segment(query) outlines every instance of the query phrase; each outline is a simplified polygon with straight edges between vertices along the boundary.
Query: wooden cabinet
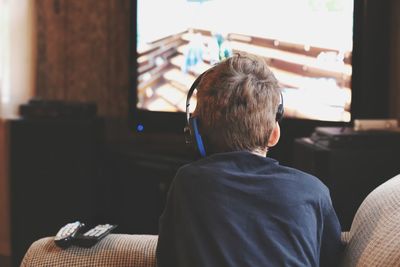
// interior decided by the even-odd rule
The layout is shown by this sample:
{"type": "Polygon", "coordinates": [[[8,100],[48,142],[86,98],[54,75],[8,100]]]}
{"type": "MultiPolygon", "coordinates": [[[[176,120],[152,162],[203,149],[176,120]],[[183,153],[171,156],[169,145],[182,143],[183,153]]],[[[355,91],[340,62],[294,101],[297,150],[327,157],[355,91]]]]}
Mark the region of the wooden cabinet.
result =
{"type": "Polygon", "coordinates": [[[7,257],[11,256],[10,234],[10,230],[9,193],[8,166],[8,124],[6,120],[0,119],[0,256],[7,257]]]}
{"type": "Polygon", "coordinates": [[[301,138],[295,140],[294,151],[294,167],[316,176],[327,185],[330,190],[332,201],[342,226],[342,230],[349,230],[354,216],[359,206],[369,193],[382,183],[400,173],[400,144],[386,145],[372,147],[367,144],[363,148],[359,147],[355,148],[350,145],[338,148],[333,148],[316,144],[309,138],[301,138]]]}

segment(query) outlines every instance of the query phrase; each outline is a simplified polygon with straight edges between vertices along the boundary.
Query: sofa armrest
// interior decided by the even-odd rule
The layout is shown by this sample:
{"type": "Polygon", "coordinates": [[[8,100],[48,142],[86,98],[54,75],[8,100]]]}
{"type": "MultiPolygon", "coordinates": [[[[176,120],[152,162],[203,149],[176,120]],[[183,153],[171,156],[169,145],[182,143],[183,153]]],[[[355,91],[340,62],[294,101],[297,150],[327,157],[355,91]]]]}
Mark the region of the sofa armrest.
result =
{"type": "Polygon", "coordinates": [[[54,244],[54,237],[48,237],[38,240],[32,244],[26,253],[21,263],[21,267],[60,266],[96,266],[100,267],[104,266],[125,266],[148,267],[156,267],[155,254],[158,236],[154,235],[138,235],[116,234],[110,234],[93,247],[89,248],[83,248],[72,246],[66,249],[61,249],[54,244]]]}

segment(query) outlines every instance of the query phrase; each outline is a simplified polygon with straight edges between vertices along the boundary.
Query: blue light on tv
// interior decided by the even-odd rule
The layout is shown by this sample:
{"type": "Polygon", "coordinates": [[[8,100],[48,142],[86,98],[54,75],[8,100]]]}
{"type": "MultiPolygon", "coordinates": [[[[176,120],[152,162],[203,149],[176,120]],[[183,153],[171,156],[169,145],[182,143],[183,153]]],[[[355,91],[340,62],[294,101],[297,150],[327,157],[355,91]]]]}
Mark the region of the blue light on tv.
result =
{"type": "Polygon", "coordinates": [[[136,128],[137,131],[139,132],[143,132],[144,130],[144,126],[143,125],[139,123],[136,128]]]}

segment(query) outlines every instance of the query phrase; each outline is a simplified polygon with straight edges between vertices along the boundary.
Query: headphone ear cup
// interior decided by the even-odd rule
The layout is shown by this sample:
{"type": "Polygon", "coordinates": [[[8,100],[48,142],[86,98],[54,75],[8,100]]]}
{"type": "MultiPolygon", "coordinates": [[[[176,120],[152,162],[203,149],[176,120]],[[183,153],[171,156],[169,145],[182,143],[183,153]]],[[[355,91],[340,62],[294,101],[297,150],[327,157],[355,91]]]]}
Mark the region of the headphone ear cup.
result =
{"type": "Polygon", "coordinates": [[[283,117],[284,113],[284,109],[283,104],[279,104],[278,109],[276,115],[276,121],[279,122],[283,117]]]}
{"type": "Polygon", "coordinates": [[[190,126],[188,125],[187,124],[184,128],[184,132],[185,142],[187,145],[191,145],[193,144],[193,140],[191,131],[192,131],[190,126]]]}
{"type": "Polygon", "coordinates": [[[198,119],[195,117],[191,117],[189,120],[189,124],[191,136],[193,141],[191,142],[194,142],[199,153],[201,157],[205,157],[206,155],[206,153],[202,138],[199,131],[198,126],[198,119]]]}

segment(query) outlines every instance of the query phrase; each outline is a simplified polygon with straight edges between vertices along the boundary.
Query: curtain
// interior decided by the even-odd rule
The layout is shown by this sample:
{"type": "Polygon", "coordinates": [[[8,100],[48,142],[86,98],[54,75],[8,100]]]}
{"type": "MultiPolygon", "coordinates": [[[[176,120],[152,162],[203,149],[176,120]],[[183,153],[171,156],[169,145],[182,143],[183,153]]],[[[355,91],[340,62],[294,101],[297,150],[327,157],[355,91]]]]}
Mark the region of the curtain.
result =
{"type": "Polygon", "coordinates": [[[18,109],[19,105],[28,101],[32,96],[34,92],[35,81],[36,53],[36,43],[34,1],[30,0],[0,0],[0,118],[12,118],[18,116],[18,109]]]}

